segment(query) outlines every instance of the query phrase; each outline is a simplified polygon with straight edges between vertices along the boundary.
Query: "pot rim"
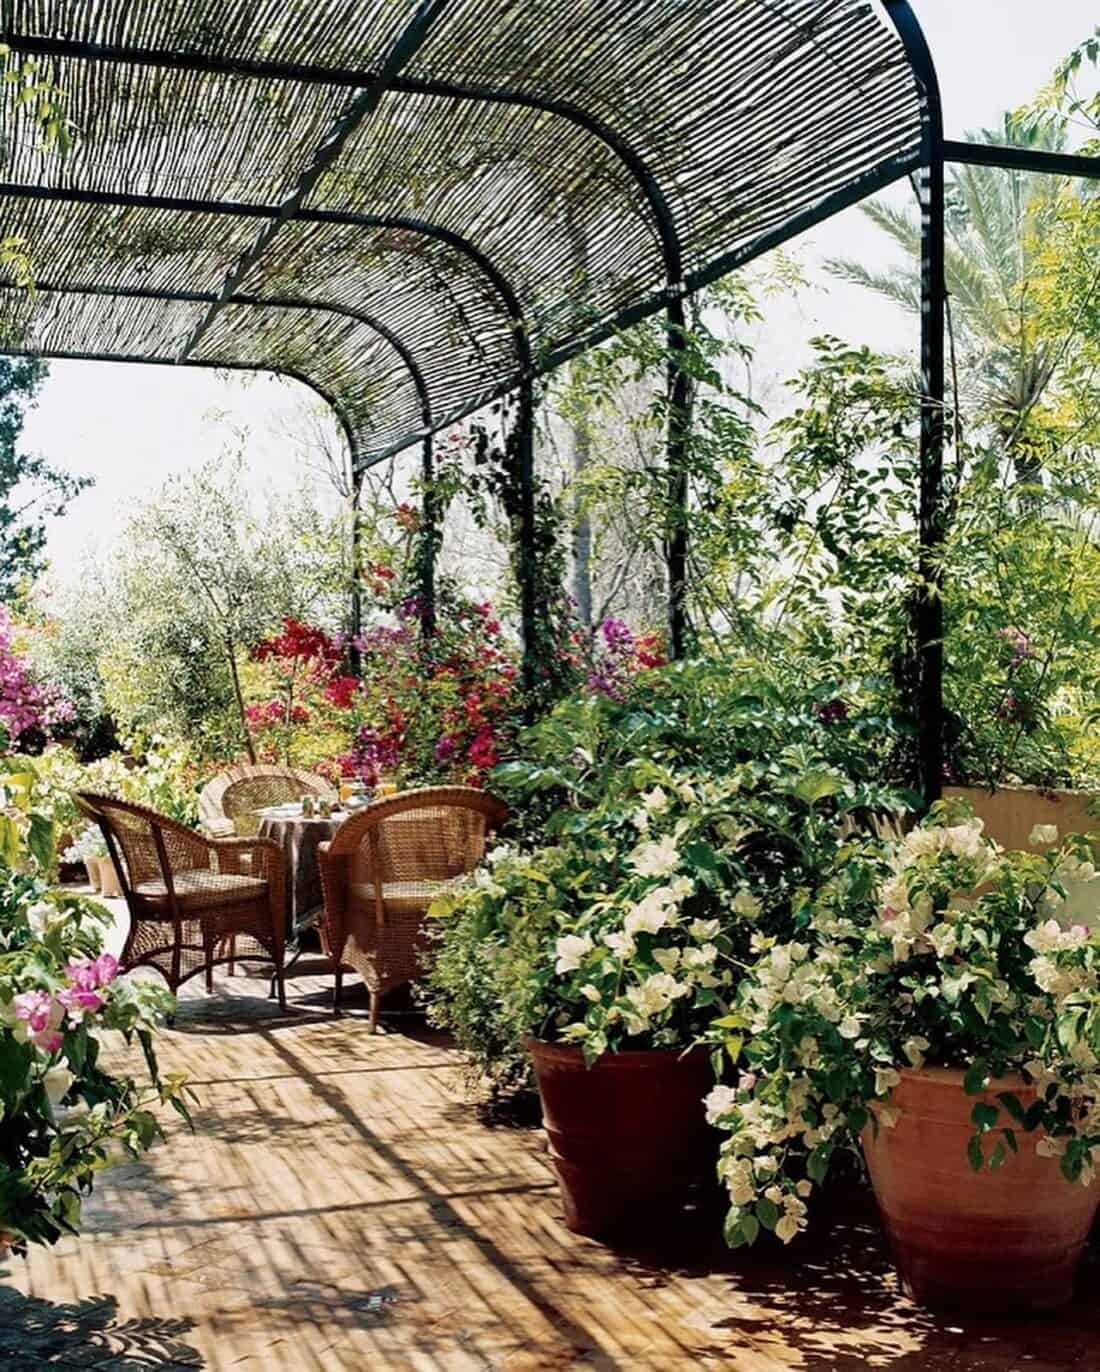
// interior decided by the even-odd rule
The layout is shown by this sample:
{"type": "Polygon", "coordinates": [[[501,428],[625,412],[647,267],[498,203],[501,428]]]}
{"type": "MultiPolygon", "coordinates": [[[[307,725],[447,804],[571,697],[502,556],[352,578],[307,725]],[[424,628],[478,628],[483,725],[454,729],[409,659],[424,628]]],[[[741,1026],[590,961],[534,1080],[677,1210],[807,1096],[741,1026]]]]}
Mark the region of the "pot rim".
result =
{"type": "MultiPolygon", "coordinates": [[[[710,1054],[710,1049],[704,1044],[696,1044],[681,1048],[659,1048],[624,1050],[618,1051],[609,1048],[592,1064],[593,1068],[604,1062],[612,1062],[624,1065],[637,1065],[658,1060],[667,1061],[680,1058],[691,1060],[710,1054]]],[[[579,1045],[555,1043],[527,1033],[522,1039],[525,1049],[534,1057],[536,1053],[548,1057],[556,1057],[562,1060],[584,1063],[583,1050],[579,1045]]]]}
{"type": "MultiPolygon", "coordinates": [[[[929,1083],[944,1089],[962,1089],[964,1079],[969,1069],[928,1066],[920,1068],[906,1067],[896,1069],[903,1082],[908,1081],[929,1083]]],[[[1025,1080],[1021,1073],[1013,1073],[1006,1076],[990,1078],[974,1099],[983,1094],[1014,1090],[1034,1093],[1036,1088],[1025,1080]]]]}

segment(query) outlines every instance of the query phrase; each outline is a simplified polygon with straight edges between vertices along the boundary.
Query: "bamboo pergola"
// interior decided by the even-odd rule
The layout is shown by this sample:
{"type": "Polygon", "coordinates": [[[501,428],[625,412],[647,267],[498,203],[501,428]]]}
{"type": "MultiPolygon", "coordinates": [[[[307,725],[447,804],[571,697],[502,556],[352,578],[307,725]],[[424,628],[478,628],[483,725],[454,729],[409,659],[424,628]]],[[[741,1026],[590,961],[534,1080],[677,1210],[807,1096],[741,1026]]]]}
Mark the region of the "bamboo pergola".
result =
{"type": "MultiPolygon", "coordinates": [[[[920,168],[926,214],[921,529],[926,590],[920,615],[925,788],[936,795],[942,766],[942,648],[935,548],[942,531],[943,365],[943,162],[948,156],[995,158],[1001,150],[946,145],[932,60],[907,0],[359,0],[3,0],[0,40],[63,91],[81,138],[65,160],[45,154],[3,87],[0,230],[35,245],[40,278],[34,296],[0,280],[0,337],[7,349],[55,357],[270,370],[298,378],[325,398],[339,417],[357,470],[415,446],[430,488],[433,434],[503,396],[517,396],[523,536],[534,540],[533,433],[535,379],[628,324],[663,313],[670,338],[668,472],[672,505],[687,506],[687,380],[681,364],[685,297],[838,211],[920,168]]],[[[684,651],[687,538],[682,520],[667,532],[670,649],[684,651]]],[[[525,641],[530,643],[537,606],[530,578],[521,588],[525,641]]]]}

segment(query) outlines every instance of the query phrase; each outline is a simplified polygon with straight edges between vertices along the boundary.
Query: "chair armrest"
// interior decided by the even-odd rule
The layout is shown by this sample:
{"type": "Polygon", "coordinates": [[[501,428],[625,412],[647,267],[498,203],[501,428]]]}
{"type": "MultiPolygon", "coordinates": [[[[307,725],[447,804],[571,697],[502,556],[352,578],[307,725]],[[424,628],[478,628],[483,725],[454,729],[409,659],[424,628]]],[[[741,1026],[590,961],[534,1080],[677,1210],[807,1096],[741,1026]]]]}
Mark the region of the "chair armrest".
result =
{"type": "Polygon", "coordinates": [[[237,835],[233,822],[227,818],[220,819],[209,819],[202,822],[200,828],[206,837],[214,839],[231,838],[237,835]]]}

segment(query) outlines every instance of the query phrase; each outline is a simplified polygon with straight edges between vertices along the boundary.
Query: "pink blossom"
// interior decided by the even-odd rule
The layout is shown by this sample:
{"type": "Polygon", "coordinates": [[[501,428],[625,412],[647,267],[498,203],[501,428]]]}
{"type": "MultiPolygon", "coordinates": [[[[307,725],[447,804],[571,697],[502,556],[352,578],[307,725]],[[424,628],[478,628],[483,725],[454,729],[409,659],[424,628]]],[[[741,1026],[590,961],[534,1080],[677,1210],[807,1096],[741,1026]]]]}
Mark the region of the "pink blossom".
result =
{"type": "Polygon", "coordinates": [[[117,959],[111,953],[103,953],[96,960],[70,964],[64,969],[72,987],[80,991],[94,991],[111,983],[118,976],[119,966],[117,959]]]}
{"type": "Polygon", "coordinates": [[[99,986],[105,987],[111,984],[119,974],[119,963],[117,958],[107,951],[100,955],[95,964],[98,970],[99,986]]]}
{"type": "Polygon", "coordinates": [[[17,1018],[26,1021],[32,1033],[37,1034],[47,1029],[50,1024],[51,998],[46,992],[38,990],[20,993],[14,997],[14,1002],[17,1018]]]}
{"type": "Polygon", "coordinates": [[[104,1004],[103,997],[95,990],[73,986],[58,992],[57,1001],[73,1014],[81,1015],[98,1011],[104,1004]]]}

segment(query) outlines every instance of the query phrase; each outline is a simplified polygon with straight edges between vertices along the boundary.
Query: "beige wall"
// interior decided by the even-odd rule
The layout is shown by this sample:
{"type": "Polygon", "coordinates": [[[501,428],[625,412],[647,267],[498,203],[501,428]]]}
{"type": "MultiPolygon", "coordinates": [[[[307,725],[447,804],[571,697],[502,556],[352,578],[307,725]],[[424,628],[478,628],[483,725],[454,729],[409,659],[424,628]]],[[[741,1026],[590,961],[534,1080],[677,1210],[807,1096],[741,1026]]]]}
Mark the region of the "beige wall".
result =
{"type": "Polygon", "coordinates": [[[977,816],[984,820],[987,835],[1006,848],[1028,849],[1031,829],[1037,824],[1052,824],[1057,826],[1061,835],[1072,833],[1094,833],[1100,835],[1100,813],[1089,814],[1090,804],[1100,812],[1100,798],[1079,792],[1040,792],[1035,790],[1007,788],[993,792],[980,788],[947,787],[944,792],[945,798],[961,798],[967,800],[977,816]]]}

